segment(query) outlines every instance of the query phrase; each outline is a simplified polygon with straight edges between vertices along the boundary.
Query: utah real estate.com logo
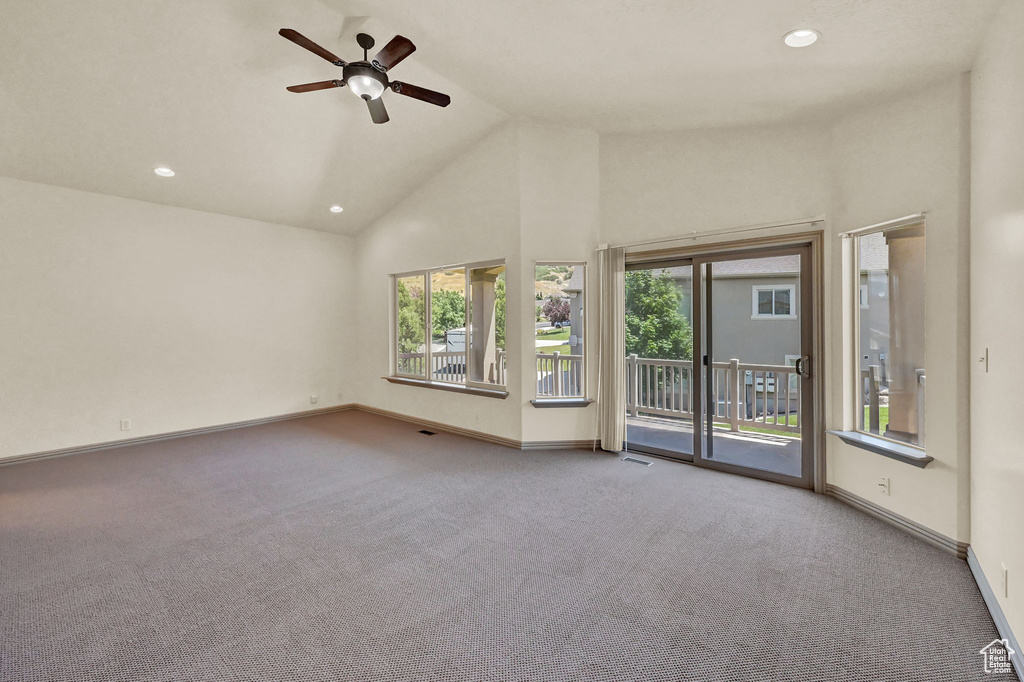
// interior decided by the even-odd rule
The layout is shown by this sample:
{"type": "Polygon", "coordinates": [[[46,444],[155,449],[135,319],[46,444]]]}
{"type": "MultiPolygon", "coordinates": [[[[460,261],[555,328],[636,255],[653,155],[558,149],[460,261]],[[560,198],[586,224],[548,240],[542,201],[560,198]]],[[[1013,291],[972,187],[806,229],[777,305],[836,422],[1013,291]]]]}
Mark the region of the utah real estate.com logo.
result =
{"type": "Polygon", "coordinates": [[[984,657],[984,671],[986,674],[993,673],[1012,673],[1012,664],[1010,658],[1016,652],[1010,648],[1008,639],[995,639],[990,643],[978,652],[984,657]]]}

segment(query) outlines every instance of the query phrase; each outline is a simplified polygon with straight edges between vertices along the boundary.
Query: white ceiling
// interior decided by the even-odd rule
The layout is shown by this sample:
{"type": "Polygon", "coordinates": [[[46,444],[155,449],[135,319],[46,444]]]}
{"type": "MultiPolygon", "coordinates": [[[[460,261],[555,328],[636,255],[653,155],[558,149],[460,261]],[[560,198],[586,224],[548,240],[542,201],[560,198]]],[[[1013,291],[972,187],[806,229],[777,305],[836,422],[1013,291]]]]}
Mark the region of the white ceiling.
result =
{"type": "Polygon", "coordinates": [[[491,1],[481,0],[353,0],[345,5],[392,22],[432,45],[431,64],[463,86],[512,113],[606,131],[651,130],[755,124],[799,117],[827,116],[854,103],[921,86],[970,69],[980,41],[1002,0],[543,0],[491,1]],[[784,45],[782,39],[789,30],[810,27],[822,33],[819,43],[798,50],[784,45]]]}
{"type": "Polygon", "coordinates": [[[347,234],[363,229],[507,116],[423,65],[430,52],[422,47],[394,70],[394,77],[452,95],[452,104],[444,109],[391,93],[384,94],[392,121],[374,126],[364,103],[345,88],[299,94],[287,92],[285,86],[338,77],[341,70],[277,35],[279,27],[293,27],[345,59],[362,58],[353,36],[339,41],[344,15],[317,0],[270,2],[247,0],[0,0],[0,153],[0,174],[107,194],[347,234]],[[151,170],[161,164],[176,170],[176,178],[159,178],[151,170]],[[337,216],[327,210],[335,203],[346,210],[337,216]]]}
{"type": "Polygon", "coordinates": [[[830,115],[967,70],[1000,0],[421,0],[31,0],[0,1],[0,174],[97,192],[347,234],[361,230],[511,114],[606,131],[635,131],[750,124],[830,115]],[[375,35],[380,46],[398,31],[412,39],[420,49],[395,69],[392,77],[451,94],[452,104],[446,110],[386,92],[391,123],[374,127],[363,104],[343,89],[293,95],[284,86],[336,77],[338,69],[276,35],[280,27],[293,27],[348,60],[361,56],[353,38],[358,27],[375,35]],[[784,47],[781,38],[789,29],[808,26],[821,31],[819,44],[800,50],[784,47]],[[163,180],[150,171],[155,165],[170,165],[179,175],[163,180]],[[338,216],[326,210],[334,202],[346,207],[338,216]]]}

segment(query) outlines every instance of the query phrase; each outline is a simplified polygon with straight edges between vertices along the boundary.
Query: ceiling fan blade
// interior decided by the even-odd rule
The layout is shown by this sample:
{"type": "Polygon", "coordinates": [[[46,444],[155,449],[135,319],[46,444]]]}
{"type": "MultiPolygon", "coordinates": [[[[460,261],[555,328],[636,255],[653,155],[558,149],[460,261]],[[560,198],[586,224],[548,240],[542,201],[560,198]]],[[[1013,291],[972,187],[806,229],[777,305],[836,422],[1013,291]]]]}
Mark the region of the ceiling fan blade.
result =
{"type": "Polygon", "coordinates": [[[396,35],[372,60],[374,64],[387,70],[392,68],[407,57],[413,53],[416,49],[415,45],[408,39],[400,35],[396,35]]]}
{"type": "Polygon", "coordinates": [[[338,87],[344,87],[345,83],[340,80],[327,80],[329,81],[324,81],[291,86],[286,88],[288,91],[296,93],[301,93],[338,87]]]}
{"type": "Polygon", "coordinates": [[[367,105],[372,119],[375,124],[382,124],[388,122],[390,119],[382,99],[379,97],[375,99],[367,99],[367,105]]]}
{"type": "Polygon", "coordinates": [[[281,28],[278,34],[300,46],[330,62],[338,66],[344,66],[345,62],[329,51],[292,29],[286,28],[281,28]]]}
{"type": "Polygon", "coordinates": [[[391,82],[391,87],[394,92],[442,107],[447,107],[450,103],[451,99],[448,95],[398,81],[391,82]]]}

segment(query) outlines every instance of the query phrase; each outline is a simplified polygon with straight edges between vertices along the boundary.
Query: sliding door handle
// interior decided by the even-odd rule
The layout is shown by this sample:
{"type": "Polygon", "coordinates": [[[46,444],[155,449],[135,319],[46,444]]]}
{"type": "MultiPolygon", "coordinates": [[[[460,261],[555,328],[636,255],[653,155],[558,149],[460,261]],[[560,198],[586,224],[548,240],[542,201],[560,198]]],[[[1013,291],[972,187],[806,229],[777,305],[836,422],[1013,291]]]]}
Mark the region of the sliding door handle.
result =
{"type": "Polygon", "coordinates": [[[809,379],[811,375],[810,372],[810,358],[807,356],[800,356],[795,363],[795,371],[802,379],[809,379]]]}

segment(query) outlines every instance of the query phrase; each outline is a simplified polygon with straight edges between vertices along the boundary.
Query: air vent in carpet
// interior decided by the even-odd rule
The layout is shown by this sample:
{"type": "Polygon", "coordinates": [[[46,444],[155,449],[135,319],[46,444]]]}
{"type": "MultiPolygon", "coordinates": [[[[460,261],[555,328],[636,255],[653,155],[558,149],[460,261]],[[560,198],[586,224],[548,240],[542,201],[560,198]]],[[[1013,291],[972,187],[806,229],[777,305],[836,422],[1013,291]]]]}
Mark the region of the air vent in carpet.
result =
{"type": "Polygon", "coordinates": [[[418,433],[430,436],[436,435],[436,433],[428,430],[419,430],[418,433]]]}
{"type": "Polygon", "coordinates": [[[643,460],[627,456],[627,457],[622,458],[622,461],[640,464],[646,466],[650,466],[653,462],[643,460]]]}

